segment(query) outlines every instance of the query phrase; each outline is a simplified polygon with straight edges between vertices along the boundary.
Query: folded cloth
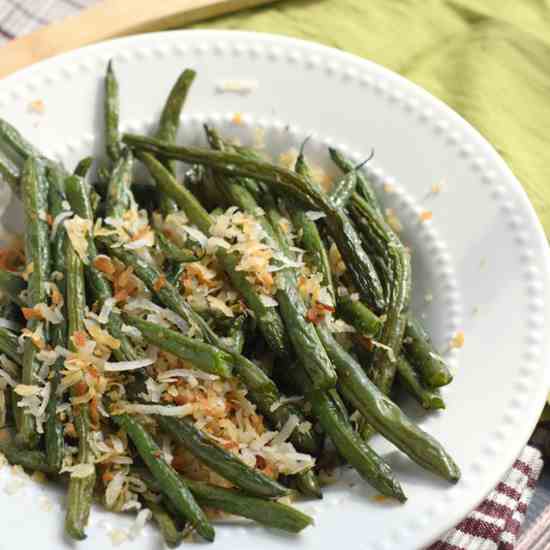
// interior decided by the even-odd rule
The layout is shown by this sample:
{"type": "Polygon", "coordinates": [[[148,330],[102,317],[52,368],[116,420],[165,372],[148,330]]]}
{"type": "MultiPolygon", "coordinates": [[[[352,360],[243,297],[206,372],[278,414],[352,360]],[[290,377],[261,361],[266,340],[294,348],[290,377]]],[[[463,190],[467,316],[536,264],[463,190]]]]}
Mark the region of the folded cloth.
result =
{"type": "MultiPolygon", "coordinates": [[[[541,452],[532,446],[527,446],[516,461],[510,471],[481,504],[460,523],[437,542],[430,546],[428,550],[510,550],[514,549],[517,537],[524,519],[527,507],[532,497],[536,483],[540,475],[543,464],[541,452]]],[[[532,549],[530,546],[523,546],[522,550],[532,549]]],[[[545,545],[541,550],[547,550],[545,545]]]]}

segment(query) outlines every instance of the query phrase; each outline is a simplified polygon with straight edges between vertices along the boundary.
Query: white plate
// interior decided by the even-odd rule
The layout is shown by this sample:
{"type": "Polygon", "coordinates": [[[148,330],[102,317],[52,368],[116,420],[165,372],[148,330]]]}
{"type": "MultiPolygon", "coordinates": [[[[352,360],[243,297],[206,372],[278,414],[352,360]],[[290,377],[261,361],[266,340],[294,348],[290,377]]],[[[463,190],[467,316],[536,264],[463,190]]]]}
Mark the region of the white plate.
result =
{"type": "MultiPolygon", "coordinates": [[[[381,192],[387,205],[394,207],[404,226],[403,237],[413,251],[414,309],[426,322],[442,350],[458,330],[465,333],[465,348],[448,358],[457,378],[444,392],[448,410],[421,420],[423,426],[442,441],[462,468],[463,478],[454,488],[428,474],[381,441],[376,444],[400,477],[409,499],[405,506],[375,503],[370,489],[346,472],[344,479],[326,491],[324,501],[301,506],[315,515],[316,525],[297,537],[289,537],[254,526],[221,526],[213,548],[251,550],[349,548],[372,549],[421,548],[463,518],[491,489],[511,465],[532,432],[549,387],[548,362],[549,266],[546,238],[521,187],[494,150],[458,115],[410,82],[370,62],[321,46],[269,35],[227,32],[184,31],[131,37],[86,48],[34,66],[0,82],[0,115],[8,119],[48,154],[60,157],[70,167],[93,147],[99,148],[101,129],[102,78],[107,60],[113,56],[121,85],[123,127],[141,132],[154,122],[169,88],[183,67],[195,67],[199,74],[186,106],[185,140],[198,140],[201,122],[207,118],[249,140],[258,126],[265,128],[269,149],[280,152],[312,135],[309,152],[328,167],[324,146],[331,142],[363,159],[373,146],[377,152],[370,171],[377,186],[392,185],[394,194],[381,192]],[[258,88],[247,96],[216,92],[217,83],[226,79],[257,80],[258,88]],[[423,208],[433,212],[433,221],[421,223],[419,215],[423,208]],[[244,113],[244,127],[231,123],[232,113],[244,113]],[[40,114],[28,106],[34,101],[42,100],[45,110],[40,114]],[[432,185],[442,182],[441,193],[429,195],[432,185]]],[[[17,486],[6,468],[0,474],[0,514],[2,518],[1,548],[19,546],[55,550],[68,545],[62,535],[63,497],[48,487],[28,483],[14,495],[5,494],[17,486]],[[51,500],[54,511],[44,511],[51,500]]],[[[79,548],[108,547],[113,529],[126,529],[131,521],[94,508],[88,539],[79,548]]],[[[150,527],[128,547],[139,549],[158,548],[159,535],[150,527]]],[[[15,201],[3,200],[3,223],[10,229],[20,221],[20,211],[15,201]]],[[[410,403],[407,410],[421,418],[417,408],[410,403]]]]}

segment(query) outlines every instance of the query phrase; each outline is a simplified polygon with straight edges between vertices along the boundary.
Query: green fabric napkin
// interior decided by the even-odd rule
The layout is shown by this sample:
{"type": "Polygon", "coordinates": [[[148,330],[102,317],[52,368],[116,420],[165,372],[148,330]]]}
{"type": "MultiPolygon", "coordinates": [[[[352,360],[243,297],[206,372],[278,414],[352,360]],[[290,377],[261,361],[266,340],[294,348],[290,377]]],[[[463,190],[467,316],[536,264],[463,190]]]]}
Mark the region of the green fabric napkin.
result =
{"type": "Polygon", "coordinates": [[[503,156],[528,193],[548,236],[550,230],[550,0],[288,0],[201,24],[196,27],[250,30],[283,34],[318,42],[362,56],[394,70],[425,88],[459,113],[482,133],[503,156]]]}

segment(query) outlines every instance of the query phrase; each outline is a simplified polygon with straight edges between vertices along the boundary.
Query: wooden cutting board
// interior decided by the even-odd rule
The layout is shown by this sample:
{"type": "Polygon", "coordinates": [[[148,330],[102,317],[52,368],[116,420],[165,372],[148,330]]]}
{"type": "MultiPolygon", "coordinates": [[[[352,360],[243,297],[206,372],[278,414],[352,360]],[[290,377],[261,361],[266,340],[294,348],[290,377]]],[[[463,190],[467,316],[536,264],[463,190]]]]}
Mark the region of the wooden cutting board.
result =
{"type": "Polygon", "coordinates": [[[179,27],[220,15],[272,2],[277,0],[104,0],[96,5],[83,11],[79,14],[42,28],[30,34],[14,40],[0,49],[0,78],[46,58],[93,43],[116,37],[148,31],[155,31],[179,27]]]}

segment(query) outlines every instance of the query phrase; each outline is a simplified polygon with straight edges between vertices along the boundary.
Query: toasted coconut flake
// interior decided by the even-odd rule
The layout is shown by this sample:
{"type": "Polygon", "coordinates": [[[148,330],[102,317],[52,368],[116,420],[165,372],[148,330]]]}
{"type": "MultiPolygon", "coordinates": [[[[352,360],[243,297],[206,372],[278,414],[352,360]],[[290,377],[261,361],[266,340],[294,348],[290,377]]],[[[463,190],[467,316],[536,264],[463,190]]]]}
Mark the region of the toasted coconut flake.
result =
{"type": "Polygon", "coordinates": [[[326,214],[320,211],[306,211],[305,215],[312,221],[316,221],[325,217],[326,217],[326,214]]]}
{"type": "Polygon", "coordinates": [[[23,397],[34,396],[40,393],[41,389],[38,385],[31,385],[17,384],[14,390],[17,394],[23,397]]]}
{"type": "MultiPolygon", "coordinates": [[[[62,322],[64,318],[60,310],[56,307],[49,306],[44,303],[40,303],[35,305],[34,310],[39,313],[40,317],[39,318],[43,319],[52,324],[58,324],[62,322]]],[[[21,309],[26,309],[25,307],[21,309]]]]}
{"type": "Polygon", "coordinates": [[[247,95],[256,90],[259,86],[258,80],[238,80],[222,80],[216,84],[216,91],[219,93],[236,93],[242,95],[247,95]]]}
{"type": "Polygon", "coordinates": [[[105,492],[105,503],[108,508],[113,508],[116,502],[119,498],[121,494],[125,484],[127,481],[127,470],[121,470],[114,475],[107,485],[105,492]]]}
{"type": "Polygon", "coordinates": [[[42,99],[38,99],[31,101],[28,105],[28,111],[34,114],[38,114],[39,115],[43,114],[45,110],[45,105],[42,99]]]}
{"type": "Polygon", "coordinates": [[[260,300],[265,307],[278,307],[278,302],[273,297],[265,295],[266,294],[260,294],[259,296],[260,300]]]}
{"type": "Polygon", "coordinates": [[[88,237],[91,233],[92,229],[92,224],[91,220],[85,219],[75,215],[73,218],[64,222],[67,233],[73,247],[80,258],[85,264],[88,263],[88,237]]]}
{"type": "Polygon", "coordinates": [[[189,404],[178,406],[148,405],[125,403],[122,406],[122,411],[131,414],[156,415],[167,416],[182,417],[187,416],[193,413],[193,405],[189,404]]]}
{"type": "Polygon", "coordinates": [[[118,372],[134,370],[140,369],[148,366],[154,363],[156,360],[149,358],[145,358],[132,361],[109,362],[105,362],[104,366],[104,370],[110,372],[118,372]]]}
{"type": "Polygon", "coordinates": [[[232,118],[232,123],[236,125],[242,125],[244,122],[242,113],[238,113],[238,112],[234,114],[232,118]]]}
{"type": "Polygon", "coordinates": [[[436,195],[440,193],[443,189],[444,183],[443,179],[442,181],[432,184],[431,189],[430,187],[430,192],[432,195],[436,195]]]}
{"type": "Polygon", "coordinates": [[[105,255],[99,255],[93,260],[93,264],[95,268],[107,275],[113,275],[116,270],[111,258],[105,255]]]}
{"type": "Polygon", "coordinates": [[[299,425],[300,421],[296,415],[290,415],[287,421],[280,431],[275,437],[272,441],[272,446],[275,447],[285,442],[292,434],[295,428],[299,425]]]}
{"type": "Polygon", "coordinates": [[[32,320],[42,320],[44,319],[41,312],[35,308],[23,307],[21,311],[24,317],[27,321],[32,320]]]}
{"type": "Polygon", "coordinates": [[[61,468],[61,473],[65,472],[70,473],[70,477],[80,479],[89,477],[95,474],[95,466],[92,464],[80,463],[73,466],[68,466],[61,468]]]}
{"type": "Polygon", "coordinates": [[[195,227],[186,225],[182,227],[189,235],[192,239],[198,242],[202,247],[206,247],[208,243],[208,239],[204,233],[195,227]]]}
{"type": "Polygon", "coordinates": [[[116,301],[112,298],[107,298],[104,302],[101,309],[98,320],[100,324],[106,324],[109,320],[111,314],[115,305],[116,305],[116,301]]]}
{"type": "Polygon", "coordinates": [[[433,213],[430,211],[425,210],[421,212],[419,216],[421,221],[423,222],[432,220],[433,216],[433,213]]]}
{"type": "Polygon", "coordinates": [[[156,279],[154,283],[153,287],[156,292],[159,292],[162,288],[166,286],[167,282],[166,278],[162,275],[156,279]]]}
{"type": "Polygon", "coordinates": [[[158,376],[158,380],[165,382],[171,381],[178,378],[193,378],[210,381],[219,380],[219,376],[201,371],[192,369],[173,369],[162,372],[158,376]]]}
{"type": "Polygon", "coordinates": [[[84,331],[76,331],[72,334],[71,339],[73,343],[77,348],[81,348],[85,346],[88,341],[88,337],[84,331]]]}
{"type": "Polygon", "coordinates": [[[52,366],[56,362],[59,357],[59,353],[54,350],[42,349],[36,356],[37,360],[41,362],[44,365],[48,367],[52,366]]]}
{"type": "Polygon", "coordinates": [[[120,340],[113,337],[106,331],[100,328],[100,326],[93,321],[89,319],[84,319],[84,324],[87,330],[90,335],[98,344],[106,346],[111,349],[115,350],[120,348],[120,340]]]}
{"type": "Polygon", "coordinates": [[[51,242],[54,240],[58,230],[60,226],[62,226],[64,222],[73,216],[73,212],[70,210],[64,210],[54,218],[50,235],[51,242]]]}
{"type": "Polygon", "coordinates": [[[464,345],[465,340],[465,336],[463,331],[458,331],[455,335],[451,340],[449,346],[452,349],[458,349],[463,347],[464,345]]]}

